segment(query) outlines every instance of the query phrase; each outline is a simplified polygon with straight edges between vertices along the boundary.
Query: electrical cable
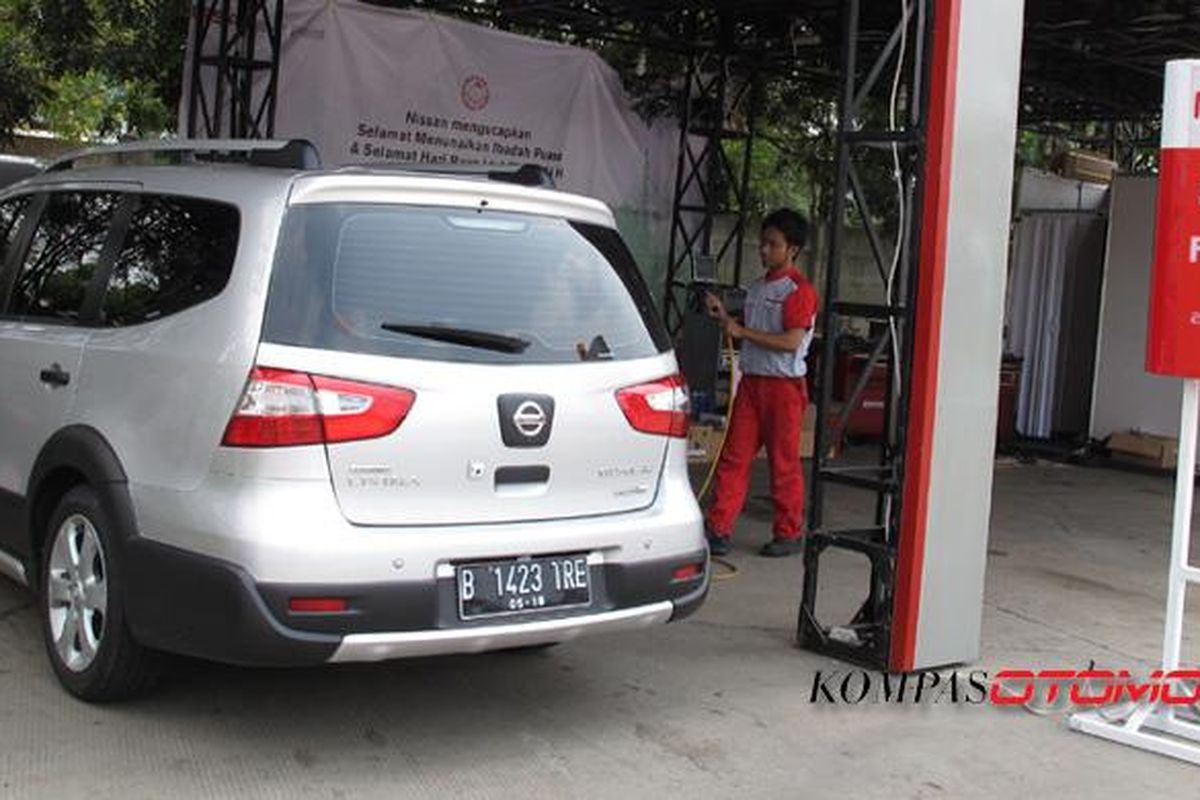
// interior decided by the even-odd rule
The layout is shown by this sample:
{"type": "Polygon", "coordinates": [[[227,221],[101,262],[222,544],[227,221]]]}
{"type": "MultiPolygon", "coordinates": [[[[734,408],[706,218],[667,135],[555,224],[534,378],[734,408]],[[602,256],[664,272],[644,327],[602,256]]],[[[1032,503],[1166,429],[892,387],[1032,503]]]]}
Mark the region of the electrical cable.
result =
{"type": "MultiPolygon", "coordinates": [[[[904,192],[903,174],[901,168],[898,143],[894,142],[891,145],[893,164],[893,176],[896,184],[898,217],[896,235],[886,289],[886,303],[890,308],[894,301],[894,283],[900,260],[906,221],[906,206],[904,192]]],[[[901,32],[899,48],[889,101],[889,132],[895,132],[899,90],[904,64],[907,54],[907,39],[909,15],[909,0],[900,0],[901,16],[901,32]]],[[[889,314],[889,325],[892,347],[893,371],[896,395],[900,396],[902,388],[902,378],[897,327],[895,317],[889,314]]]]}
{"type": "MultiPolygon", "coordinates": [[[[889,308],[888,321],[891,344],[892,371],[895,397],[900,400],[902,394],[903,378],[896,318],[889,312],[894,303],[895,279],[901,257],[906,221],[906,205],[898,142],[891,142],[893,174],[897,192],[897,223],[893,253],[886,285],[886,304],[889,308]]],[[[889,132],[895,132],[897,128],[897,111],[899,91],[907,50],[909,15],[909,0],[900,0],[901,20],[900,42],[889,100],[889,132]]],[[[886,500],[885,519],[891,519],[893,498],[889,495],[886,500]]]]}

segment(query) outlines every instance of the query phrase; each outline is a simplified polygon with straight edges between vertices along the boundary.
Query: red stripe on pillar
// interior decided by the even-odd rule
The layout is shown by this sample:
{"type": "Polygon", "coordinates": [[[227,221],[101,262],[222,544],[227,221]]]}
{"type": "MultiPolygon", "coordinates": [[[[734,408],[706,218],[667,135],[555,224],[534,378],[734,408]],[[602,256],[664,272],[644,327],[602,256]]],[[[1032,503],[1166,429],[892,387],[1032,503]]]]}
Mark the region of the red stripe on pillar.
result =
{"type": "Polygon", "coordinates": [[[961,0],[935,0],[930,97],[927,113],[927,139],[917,295],[901,522],[892,625],[890,664],[892,671],[910,671],[914,668],[928,507],[928,498],[938,382],[938,370],[947,249],[947,235],[961,0]]]}

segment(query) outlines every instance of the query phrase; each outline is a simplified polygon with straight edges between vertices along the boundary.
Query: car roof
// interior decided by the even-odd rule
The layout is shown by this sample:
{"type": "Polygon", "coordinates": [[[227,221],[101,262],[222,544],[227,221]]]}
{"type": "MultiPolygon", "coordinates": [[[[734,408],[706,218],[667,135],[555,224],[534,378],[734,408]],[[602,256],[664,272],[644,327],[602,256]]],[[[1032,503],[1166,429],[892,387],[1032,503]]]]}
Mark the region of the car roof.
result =
{"type": "Polygon", "coordinates": [[[246,206],[282,200],[296,206],[323,203],[387,203],[480,208],[553,216],[615,228],[613,214],[602,201],[566,192],[489,179],[484,175],[439,172],[399,167],[348,166],[332,168],[302,169],[254,166],[249,164],[206,162],[176,165],[110,165],[45,171],[1,191],[0,195],[51,187],[70,189],[136,187],[139,191],[209,197],[246,206]]]}

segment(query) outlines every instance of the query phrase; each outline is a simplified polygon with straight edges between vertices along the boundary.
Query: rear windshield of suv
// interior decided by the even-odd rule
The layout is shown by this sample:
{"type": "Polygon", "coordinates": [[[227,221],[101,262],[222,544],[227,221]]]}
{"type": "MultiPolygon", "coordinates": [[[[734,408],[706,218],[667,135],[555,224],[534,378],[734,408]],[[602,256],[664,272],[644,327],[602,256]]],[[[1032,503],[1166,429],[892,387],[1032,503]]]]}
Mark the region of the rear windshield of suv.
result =
{"type": "Polygon", "coordinates": [[[270,289],[264,339],[278,344],[429,360],[487,363],[571,363],[648,357],[669,349],[669,341],[633,259],[614,230],[552,217],[469,209],[357,204],[324,204],[295,207],[289,211],[270,289]]]}

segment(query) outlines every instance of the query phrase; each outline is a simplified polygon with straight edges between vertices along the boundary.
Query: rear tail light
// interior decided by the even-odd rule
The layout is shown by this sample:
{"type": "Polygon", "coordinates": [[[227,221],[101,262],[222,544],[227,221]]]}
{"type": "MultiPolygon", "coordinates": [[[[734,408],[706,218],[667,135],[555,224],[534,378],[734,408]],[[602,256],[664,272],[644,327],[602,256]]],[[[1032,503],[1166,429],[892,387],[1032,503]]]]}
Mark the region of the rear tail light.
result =
{"type": "Polygon", "coordinates": [[[621,389],[616,394],[617,401],[633,429],[646,433],[682,438],[687,438],[689,423],[689,402],[686,386],[681,375],[676,374],[658,380],[621,389]]]}
{"type": "Polygon", "coordinates": [[[221,444],[238,447],[274,447],[346,442],[386,436],[397,429],[413,405],[415,394],[407,389],[348,381],[300,372],[254,367],[239,405],[227,427],[221,444]]]}
{"type": "Polygon", "coordinates": [[[326,442],[333,443],[375,438],[388,435],[397,429],[409,412],[415,400],[415,393],[406,389],[359,383],[319,376],[311,376],[317,391],[318,403],[324,425],[326,442]]]}

